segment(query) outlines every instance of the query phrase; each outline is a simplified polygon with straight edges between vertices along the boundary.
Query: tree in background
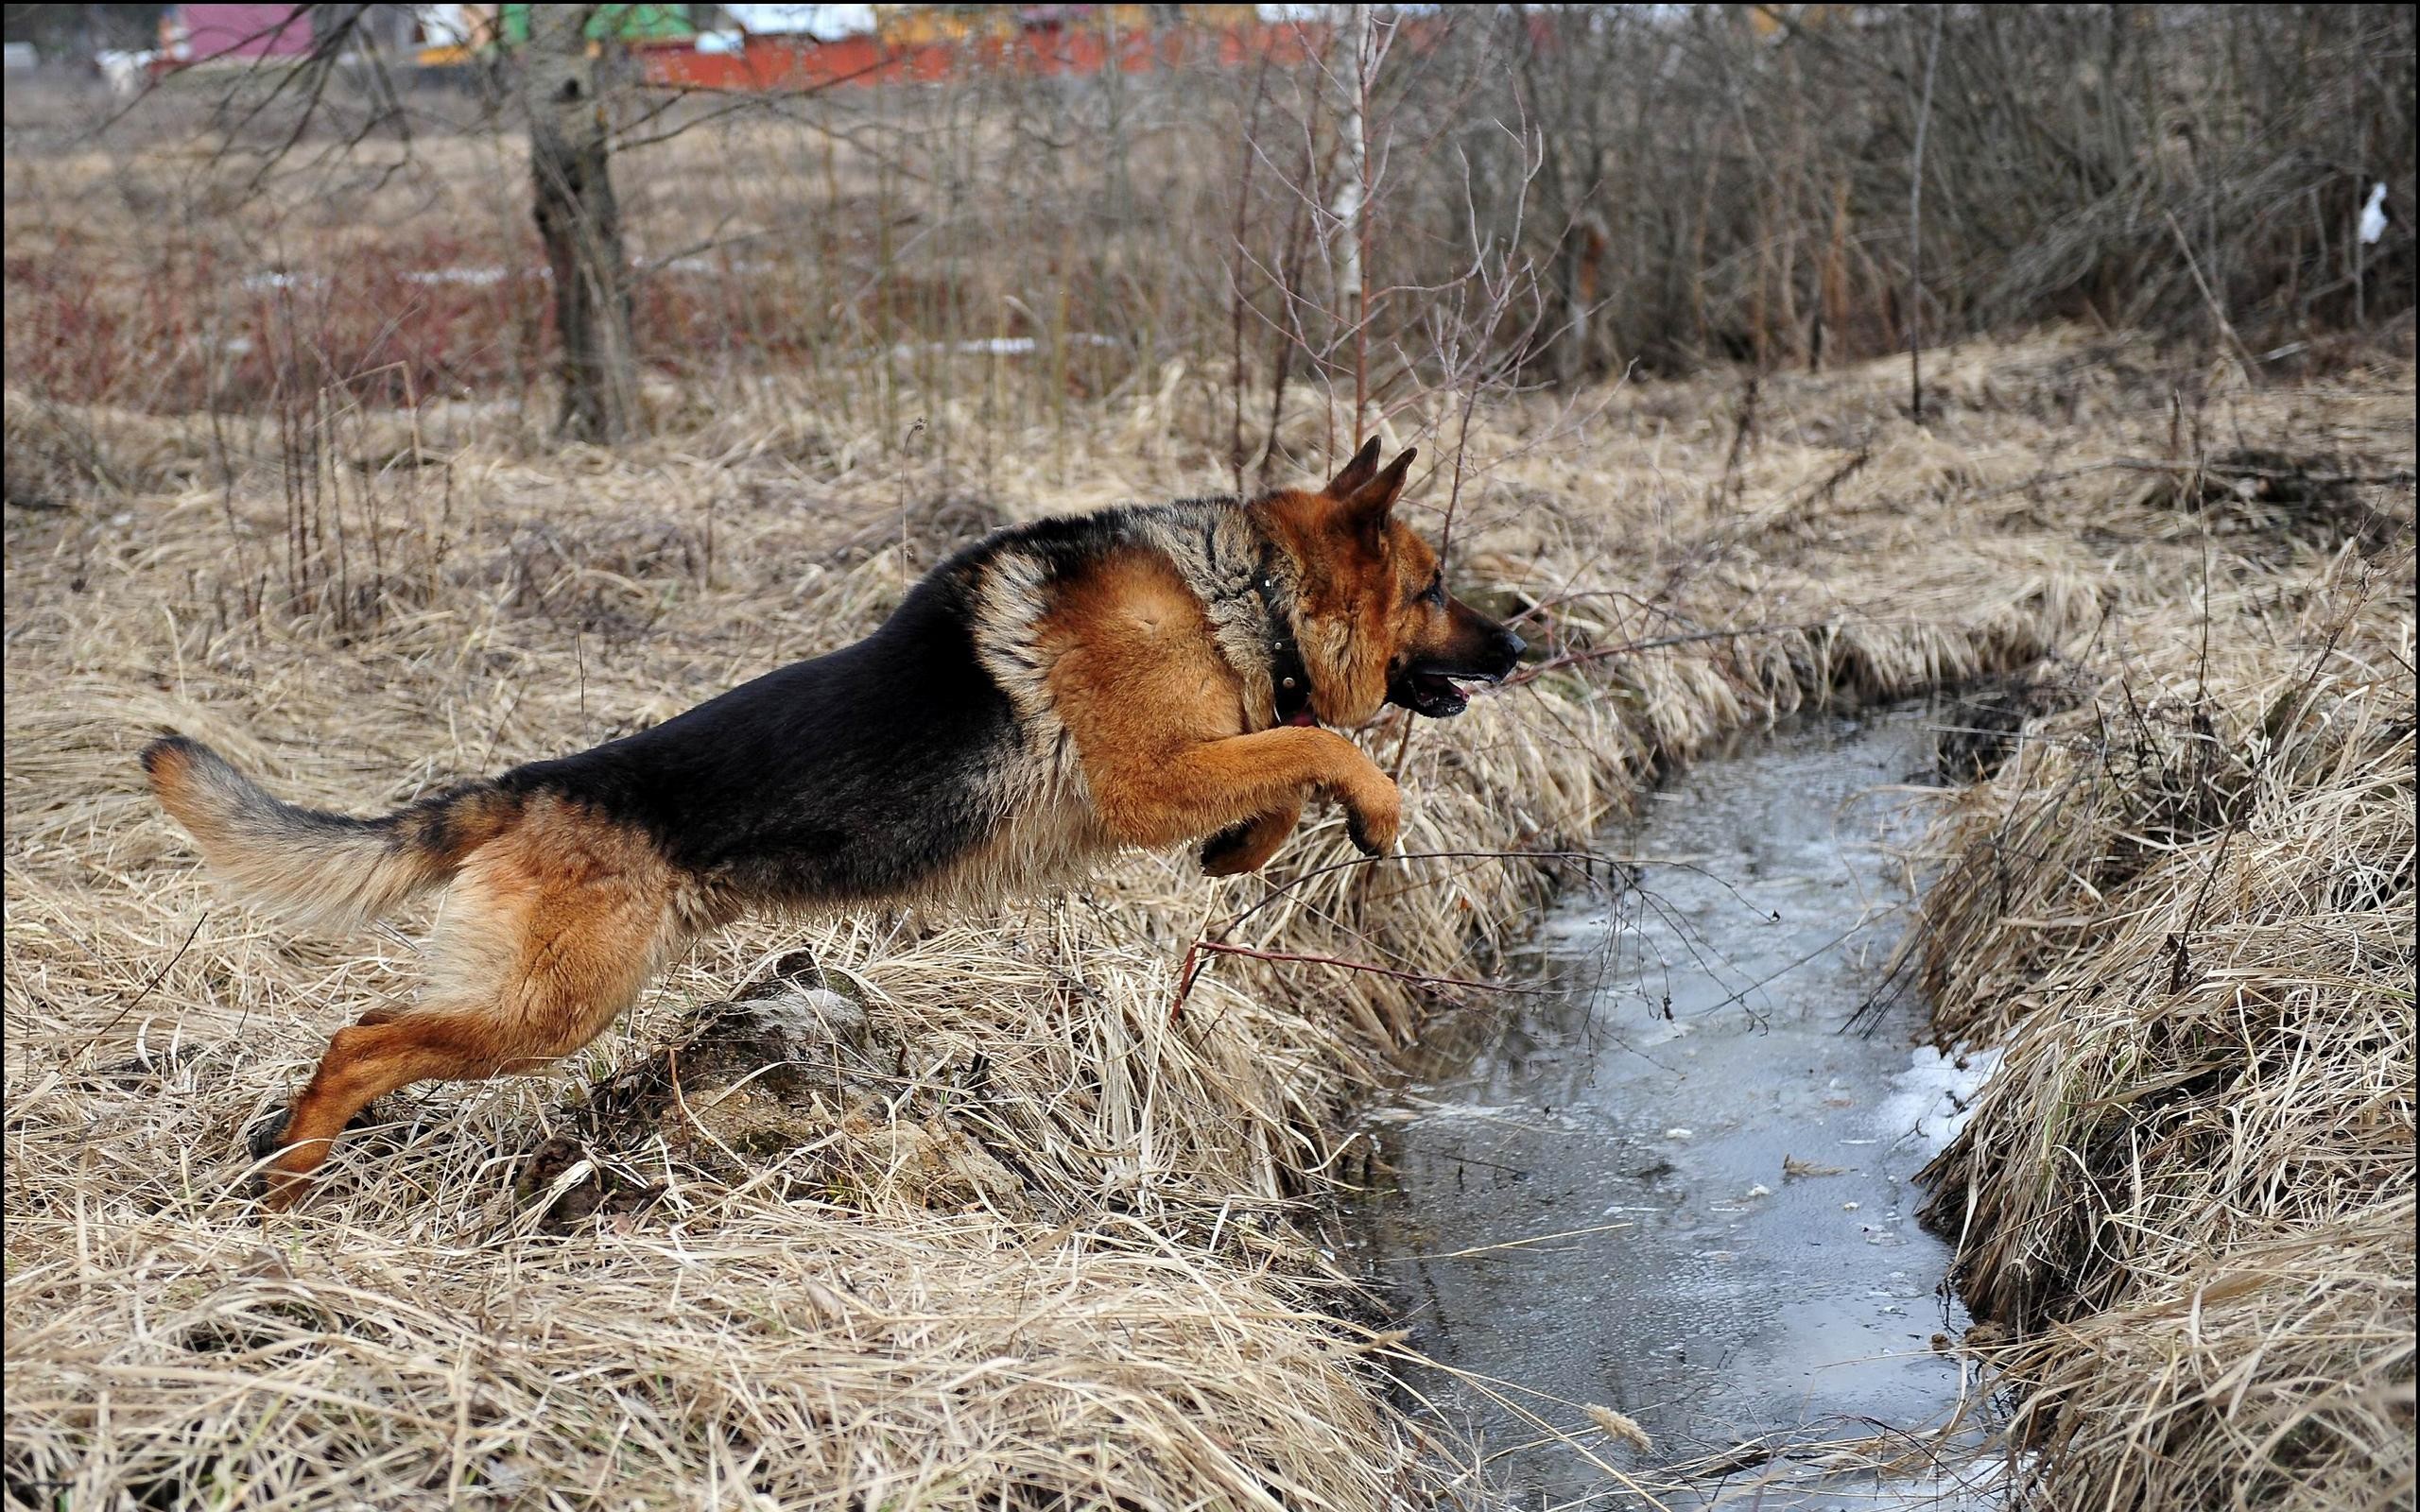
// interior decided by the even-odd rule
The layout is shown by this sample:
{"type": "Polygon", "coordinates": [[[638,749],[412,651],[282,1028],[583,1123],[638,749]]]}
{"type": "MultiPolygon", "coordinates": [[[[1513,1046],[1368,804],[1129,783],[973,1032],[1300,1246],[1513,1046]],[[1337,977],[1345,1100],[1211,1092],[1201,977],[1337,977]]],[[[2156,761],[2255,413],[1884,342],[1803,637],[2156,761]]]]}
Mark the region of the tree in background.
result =
{"type": "Polygon", "coordinates": [[[529,41],[519,56],[520,95],[527,120],[534,215],[552,277],[562,390],[556,429],[565,437],[611,444],[626,438],[636,426],[638,380],[628,258],[611,171],[611,121],[586,36],[594,7],[537,6],[529,9],[529,41]]]}
{"type": "MultiPolygon", "coordinates": [[[[531,208],[552,283],[561,390],[555,430],[565,438],[614,444],[636,430],[638,380],[631,266],[612,179],[613,111],[607,90],[612,72],[598,58],[612,43],[614,7],[541,5],[524,9],[526,34],[488,57],[478,80],[493,98],[515,101],[527,130],[531,164],[531,208]]],[[[293,7],[262,23],[260,29],[308,41],[294,54],[224,60],[209,92],[211,130],[219,140],[214,163],[252,161],[244,181],[253,193],[308,142],[313,162],[331,168],[354,164],[358,147],[374,139],[393,139],[404,151],[376,171],[390,176],[410,159],[414,135],[400,76],[389,69],[395,40],[392,9],[327,3],[293,7]]],[[[21,9],[159,11],[159,8],[9,8],[12,36],[21,9]]],[[[220,39],[224,52],[250,54],[254,38],[220,39]]],[[[121,31],[136,18],[116,16],[121,31]]]]}

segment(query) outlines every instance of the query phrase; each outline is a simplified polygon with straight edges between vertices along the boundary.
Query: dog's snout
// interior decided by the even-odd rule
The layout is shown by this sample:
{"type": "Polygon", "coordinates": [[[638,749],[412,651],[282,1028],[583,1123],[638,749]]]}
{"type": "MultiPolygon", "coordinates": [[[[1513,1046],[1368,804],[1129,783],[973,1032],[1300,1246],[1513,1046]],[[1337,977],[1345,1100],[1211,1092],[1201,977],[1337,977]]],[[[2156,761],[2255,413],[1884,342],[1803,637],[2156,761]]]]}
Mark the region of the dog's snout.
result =
{"type": "Polygon", "coordinates": [[[1497,681],[1511,675],[1528,645],[1513,629],[1457,599],[1451,602],[1455,633],[1447,645],[1425,659],[1434,663],[1433,669],[1445,675],[1497,681]]]}
{"type": "Polygon", "coordinates": [[[1527,647],[1523,639],[1509,627],[1498,626],[1494,627],[1490,674],[1494,678],[1499,679],[1509,676],[1517,664],[1520,657],[1527,647]]]}

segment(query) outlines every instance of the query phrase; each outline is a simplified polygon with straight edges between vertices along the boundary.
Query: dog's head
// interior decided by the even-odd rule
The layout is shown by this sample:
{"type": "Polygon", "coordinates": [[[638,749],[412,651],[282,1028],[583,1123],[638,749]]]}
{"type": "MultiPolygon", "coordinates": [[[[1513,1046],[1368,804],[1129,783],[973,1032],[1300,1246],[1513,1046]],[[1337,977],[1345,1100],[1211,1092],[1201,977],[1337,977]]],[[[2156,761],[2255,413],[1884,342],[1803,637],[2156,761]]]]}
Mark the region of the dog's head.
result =
{"type": "Polygon", "coordinates": [[[1301,570],[1295,626],[1312,688],[1312,710],[1324,723],[1350,725],[1368,719],[1387,701],[1431,718],[1451,717],[1468,705],[1461,682],[1500,680],[1512,670],[1524,646],[1518,636],[1447,593],[1435,550],[1392,514],[1416,452],[1408,449],[1381,470],[1374,438],[1318,493],[1291,490],[1270,495],[1260,506],[1301,570]]]}

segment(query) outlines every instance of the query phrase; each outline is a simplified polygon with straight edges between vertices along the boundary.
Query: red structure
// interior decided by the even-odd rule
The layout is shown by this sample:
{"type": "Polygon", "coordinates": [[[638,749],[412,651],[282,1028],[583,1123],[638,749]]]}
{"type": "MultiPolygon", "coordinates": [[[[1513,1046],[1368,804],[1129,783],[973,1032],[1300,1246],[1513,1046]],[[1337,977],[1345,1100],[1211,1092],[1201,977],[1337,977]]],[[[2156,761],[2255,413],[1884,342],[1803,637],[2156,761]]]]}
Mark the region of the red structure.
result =
{"type": "MultiPolygon", "coordinates": [[[[1326,54],[1335,31],[1327,22],[1243,20],[1210,26],[1193,24],[1119,28],[1102,25],[1094,13],[1120,7],[1028,7],[1021,26],[955,38],[907,41],[870,33],[824,41],[798,34],[748,35],[736,48],[702,49],[692,40],[627,39],[622,44],[643,80],[656,85],[720,92],[803,92],[835,86],[942,82],[980,74],[1080,77],[1109,71],[1136,74],[1184,67],[1299,66],[1326,54]]],[[[207,62],[302,58],[314,50],[312,6],[232,4],[171,6],[162,19],[163,49],[150,65],[155,74],[207,62]]],[[[1437,17],[1419,17],[1401,22],[1397,44],[1423,51],[1443,31],[1437,17]]],[[[457,47],[448,63],[469,57],[470,48],[457,47]]],[[[424,49],[423,64],[436,66],[424,49]]]]}
{"type": "Polygon", "coordinates": [[[945,81],[970,73],[1001,72],[1038,77],[1095,75],[1114,67],[1127,74],[1190,65],[1237,66],[1265,59],[1276,65],[1302,64],[1325,47],[1331,28],[1322,24],[1272,23],[1212,28],[1184,27],[1119,32],[1114,36],[1095,26],[1030,26],[1014,34],[901,45],[869,35],[824,42],[791,36],[750,36],[738,51],[704,52],[678,46],[635,49],[642,75],[651,83],[725,91],[799,91],[830,86],[945,81]]]}
{"type": "Polygon", "coordinates": [[[215,60],[301,57],[313,50],[314,31],[310,7],[289,4],[212,4],[172,6],[161,19],[163,52],[166,60],[178,63],[201,63],[215,60]]]}

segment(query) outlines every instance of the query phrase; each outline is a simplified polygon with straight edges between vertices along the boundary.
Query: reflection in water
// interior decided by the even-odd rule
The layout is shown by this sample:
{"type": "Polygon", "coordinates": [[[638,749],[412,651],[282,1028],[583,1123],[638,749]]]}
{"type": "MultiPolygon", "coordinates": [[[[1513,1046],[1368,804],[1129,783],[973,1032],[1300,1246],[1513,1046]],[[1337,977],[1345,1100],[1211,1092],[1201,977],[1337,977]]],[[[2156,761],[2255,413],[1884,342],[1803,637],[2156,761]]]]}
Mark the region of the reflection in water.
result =
{"type": "MultiPolygon", "coordinates": [[[[1986,1065],[1917,1050],[1922,1005],[1884,990],[1880,969],[1905,921],[1906,879],[1885,843],[1913,837],[1896,784],[1927,780],[1930,730],[1919,712],[1814,720],[1684,775],[1603,843],[1642,862],[1636,886],[1616,899],[1576,897],[1548,919],[1525,968],[1568,991],[1472,1009],[1437,1025],[1407,1093],[1374,1121],[1382,1175],[1358,1214],[1370,1274],[1414,1331],[1412,1343],[1456,1371],[1511,1383],[1496,1389],[1618,1467],[1664,1467],[1764,1443],[1851,1438],[1942,1422],[1960,1398],[1960,1369],[1931,1340],[1964,1324],[1942,1284],[1949,1254],[1911,1218],[1921,1195],[1910,1183],[1986,1065]],[[1654,1438],[1641,1454],[1590,1423],[1589,1403],[1626,1413],[1654,1438]]],[[[1492,1457],[1486,1484],[1511,1505],[1622,1506],[1617,1483],[1466,1380],[1412,1383],[1492,1457]]],[[[1982,1506],[1989,1495],[1936,1474],[1929,1485],[1818,1477],[1789,1456],[1759,1460],[1668,1503],[1815,1507],[1982,1506]]]]}

